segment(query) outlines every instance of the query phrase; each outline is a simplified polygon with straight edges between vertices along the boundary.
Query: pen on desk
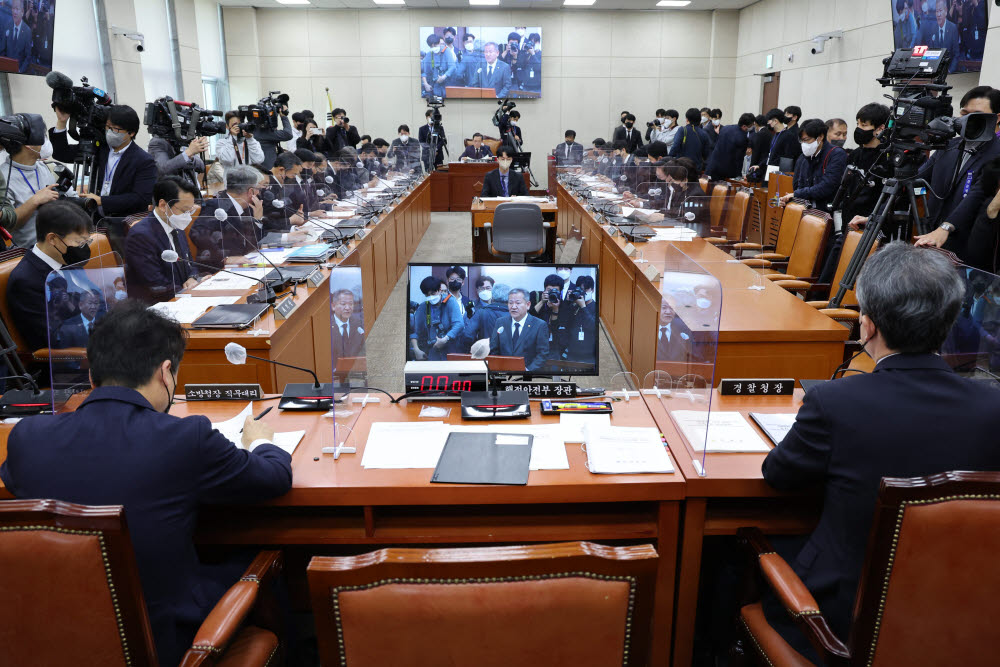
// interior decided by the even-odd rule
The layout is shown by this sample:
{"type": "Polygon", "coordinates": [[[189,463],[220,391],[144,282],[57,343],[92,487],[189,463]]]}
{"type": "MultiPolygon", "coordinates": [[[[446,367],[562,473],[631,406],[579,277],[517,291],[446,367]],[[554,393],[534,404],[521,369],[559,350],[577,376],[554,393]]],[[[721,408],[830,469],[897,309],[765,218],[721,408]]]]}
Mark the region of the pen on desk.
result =
{"type": "MultiPolygon", "coordinates": [[[[269,406],[254,418],[255,421],[262,419],[265,416],[272,410],[273,406],[269,406]]],[[[240,434],[241,432],[242,434],[243,430],[241,427],[240,434]]]]}

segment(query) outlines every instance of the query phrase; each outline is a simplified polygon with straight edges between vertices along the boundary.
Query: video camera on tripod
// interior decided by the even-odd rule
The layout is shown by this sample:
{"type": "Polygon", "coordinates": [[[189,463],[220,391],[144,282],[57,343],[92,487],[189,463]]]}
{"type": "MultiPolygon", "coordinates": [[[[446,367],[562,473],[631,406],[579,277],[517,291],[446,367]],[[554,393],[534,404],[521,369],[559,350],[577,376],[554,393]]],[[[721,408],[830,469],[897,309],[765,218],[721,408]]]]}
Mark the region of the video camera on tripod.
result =
{"type": "Polygon", "coordinates": [[[146,104],[144,122],[150,135],[166,140],[176,148],[187,144],[197,137],[224,134],[227,130],[226,123],[214,117],[224,115],[221,111],[205,109],[194,103],[173,100],[170,96],[165,96],[146,104]]]}
{"type": "Polygon", "coordinates": [[[493,124],[499,129],[502,138],[509,133],[511,129],[510,120],[510,112],[516,107],[516,103],[509,100],[509,98],[498,101],[498,108],[495,113],[492,120],[493,124]]]}
{"type": "Polygon", "coordinates": [[[288,96],[277,91],[270,91],[268,97],[262,98],[255,104],[239,106],[237,110],[240,120],[240,130],[249,133],[260,131],[277,130],[279,125],[278,116],[283,106],[287,104],[288,96]]]}

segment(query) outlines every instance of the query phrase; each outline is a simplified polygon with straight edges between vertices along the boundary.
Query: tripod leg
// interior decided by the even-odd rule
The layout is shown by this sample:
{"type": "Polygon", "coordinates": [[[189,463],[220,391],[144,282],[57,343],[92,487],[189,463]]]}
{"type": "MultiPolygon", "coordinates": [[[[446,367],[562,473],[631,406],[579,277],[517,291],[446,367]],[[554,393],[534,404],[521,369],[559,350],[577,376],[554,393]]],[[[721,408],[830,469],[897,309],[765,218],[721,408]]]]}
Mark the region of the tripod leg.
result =
{"type": "Polygon", "coordinates": [[[857,278],[888,217],[891,213],[898,194],[898,182],[884,188],[874,209],[874,213],[869,219],[861,239],[843,275],[836,294],[829,302],[829,308],[839,308],[847,291],[853,289],[857,278]]]}

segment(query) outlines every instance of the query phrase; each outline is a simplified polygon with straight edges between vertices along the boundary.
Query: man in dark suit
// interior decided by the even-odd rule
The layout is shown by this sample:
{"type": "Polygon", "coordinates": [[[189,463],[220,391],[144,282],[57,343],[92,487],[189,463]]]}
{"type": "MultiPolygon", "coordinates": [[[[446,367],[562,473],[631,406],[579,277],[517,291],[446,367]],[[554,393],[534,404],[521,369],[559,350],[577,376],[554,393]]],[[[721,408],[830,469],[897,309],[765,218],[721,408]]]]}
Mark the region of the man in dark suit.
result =
{"type": "Polygon", "coordinates": [[[529,314],[529,296],[526,290],[517,288],[510,290],[508,297],[508,315],[499,317],[490,338],[490,346],[491,354],[503,356],[524,357],[526,372],[538,372],[549,358],[549,331],[544,321],[529,314]]]}
{"type": "Polygon", "coordinates": [[[466,147],[460,158],[461,161],[476,160],[484,159],[494,157],[489,147],[483,145],[483,135],[477,132],[473,135],[471,144],[466,147]]]}
{"type": "Polygon", "coordinates": [[[557,166],[573,166],[582,164],[584,156],[584,151],[583,146],[575,141],[577,133],[573,130],[566,130],[564,137],[564,142],[558,145],[553,153],[557,162],[557,166]]]}
{"type": "Polygon", "coordinates": [[[267,194],[263,195],[264,202],[264,231],[287,231],[291,228],[304,224],[306,219],[305,202],[300,189],[294,186],[296,177],[302,170],[302,160],[293,153],[285,151],[275,159],[267,186],[267,194]]]}
{"type": "Polygon", "coordinates": [[[636,116],[629,112],[625,117],[623,125],[615,130],[613,141],[624,141],[628,146],[628,153],[632,155],[638,147],[643,145],[642,133],[634,127],[636,122],[636,116]]]}
{"type": "Polygon", "coordinates": [[[0,38],[0,56],[12,58],[18,61],[19,72],[25,72],[29,66],[32,47],[32,28],[24,22],[24,0],[13,0],[11,7],[11,15],[12,21],[4,27],[4,31],[0,38]]]}
{"type": "Polygon", "coordinates": [[[498,169],[488,172],[484,177],[481,197],[503,197],[528,196],[528,191],[522,174],[518,172],[510,172],[514,151],[510,146],[502,146],[498,151],[498,169]]]}
{"type": "MultiPolygon", "coordinates": [[[[819,523],[790,564],[812,594],[834,632],[846,642],[881,478],[925,476],[952,470],[1000,471],[1000,452],[995,445],[1000,426],[1000,393],[971,380],[959,377],[937,354],[953,325],[963,300],[964,283],[949,259],[938,253],[896,241],[868,259],[858,281],[856,291],[861,313],[861,337],[866,353],[876,361],[874,373],[850,375],[815,387],[806,394],[791,431],[766,458],[761,469],[765,480],[779,491],[821,487],[825,498],[819,523]]],[[[805,655],[811,648],[776,601],[767,600],[764,611],[785,639],[805,655]]]]}
{"type": "Polygon", "coordinates": [[[177,371],[186,345],[183,326],[133,301],[126,301],[111,309],[94,330],[87,353],[94,390],[74,412],[22,420],[10,434],[6,460],[0,471],[6,489],[19,498],[45,498],[88,505],[123,505],[159,660],[161,665],[177,665],[204,618],[242,570],[240,562],[207,568],[199,562],[193,541],[199,505],[261,502],[288,492],[292,484],[291,455],[272,444],[274,432],[266,423],[247,417],[239,445],[229,441],[203,416],[179,418],[168,415],[177,387],[177,371]],[[223,568],[238,571],[231,580],[214,574],[223,568]]]}
{"type": "MultiPolygon", "coordinates": [[[[90,219],[78,204],[66,201],[53,201],[39,207],[36,219],[37,243],[25,254],[12,271],[7,286],[7,298],[13,326],[23,337],[30,351],[49,347],[49,316],[70,317],[76,314],[78,305],[71,301],[66,288],[66,281],[61,277],[62,289],[51,288],[51,304],[46,303],[46,280],[52,271],[90,258],[90,219]]],[[[59,331],[57,324],[52,330],[59,331]]]]}
{"type": "Polygon", "coordinates": [[[356,302],[354,293],[348,289],[341,289],[334,292],[331,296],[331,308],[333,319],[331,330],[332,340],[332,348],[335,358],[363,356],[364,352],[365,333],[363,319],[360,314],[355,314],[356,302]]]}
{"type": "Polygon", "coordinates": [[[920,38],[917,43],[936,49],[946,49],[951,59],[948,72],[956,72],[961,57],[960,48],[960,36],[957,25],[948,19],[948,0],[937,0],[935,7],[935,21],[923,21],[920,27],[920,38]]]}
{"type": "Polygon", "coordinates": [[[706,173],[712,180],[724,180],[730,178],[738,178],[742,175],[743,165],[749,143],[748,135],[754,123],[754,115],[749,113],[745,113],[740,116],[737,125],[725,126],[720,132],[706,168],[706,173]]]}
{"type": "Polygon", "coordinates": [[[129,297],[151,303],[169,301],[181,290],[190,288],[197,284],[200,276],[199,268],[189,265],[186,260],[192,260],[190,248],[185,230],[190,225],[196,197],[201,195],[198,189],[180,177],[170,176],[162,179],[155,184],[153,195],[156,205],[151,213],[131,227],[126,238],[125,252],[126,280],[129,297]],[[175,251],[180,259],[172,263],[163,260],[160,255],[167,250],[175,251]]]}
{"type": "Polygon", "coordinates": [[[765,119],[772,136],[767,150],[759,153],[759,162],[755,162],[751,167],[751,176],[757,180],[762,180],[770,167],[780,167],[783,159],[793,164],[798,158],[802,154],[796,131],[786,128],[787,115],[781,109],[775,108],[765,113],[765,119]]]}
{"type": "MultiPolygon", "coordinates": [[[[418,129],[418,138],[421,145],[422,160],[425,171],[432,171],[430,163],[430,146],[432,137],[434,134],[433,109],[428,109],[425,113],[425,117],[427,122],[418,129]]],[[[437,134],[437,146],[434,166],[436,167],[444,163],[444,151],[446,143],[446,137],[442,126],[442,131],[437,134]]]]}
{"type": "Polygon", "coordinates": [[[497,99],[502,99],[507,97],[510,91],[512,83],[512,73],[509,65],[498,59],[499,51],[496,42],[488,42],[484,47],[484,54],[485,62],[481,63],[475,74],[475,80],[470,79],[469,85],[481,88],[494,88],[497,99]]]}
{"type": "Polygon", "coordinates": [[[766,118],[761,114],[756,117],[754,123],[755,127],[755,131],[750,138],[749,143],[752,150],[751,159],[751,169],[756,165],[763,163],[766,164],[768,153],[774,134],[768,125],[766,118]]]}
{"type": "Polygon", "coordinates": [[[204,200],[199,216],[192,224],[190,238],[195,247],[195,261],[223,268],[226,257],[245,255],[258,249],[260,239],[264,236],[263,223],[264,205],[259,195],[264,186],[265,179],[257,169],[248,165],[235,165],[228,168],[225,175],[225,190],[220,191],[215,197],[204,200]],[[226,215],[216,214],[217,209],[223,211],[226,215]]]}
{"type": "MultiPolygon", "coordinates": [[[[93,186],[94,192],[82,193],[82,197],[93,199],[103,217],[124,217],[147,210],[151,199],[158,172],[155,160],[145,151],[135,144],[134,139],[140,128],[139,117],[132,108],[124,105],[116,105],[111,107],[106,125],[107,129],[105,139],[97,150],[95,161],[96,178],[93,186]]],[[[65,162],[72,162],[79,156],[79,146],[68,144],[66,130],[69,114],[56,107],[57,125],[49,131],[55,159],[65,162]]]]}
{"type": "Polygon", "coordinates": [[[700,112],[695,108],[689,108],[685,114],[687,123],[675,136],[670,152],[670,157],[676,158],[687,157],[694,162],[696,169],[700,172],[709,156],[710,148],[710,140],[707,134],[700,126],[700,112]]]}
{"type": "Polygon", "coordinates": [[[691,333],[686,324],[679,318],[670,303],[665,298],[661,303],[659,322],[657,334],[657,361],[685,362],[689,361],[692,352],[691,333]]]}
{"type": "Polygon", "coordinates": [[[59,334],[60,348],[68,348],[77,347],[86,348],[90,336],[96,324],[99,308],[102,298],[98,292],[88,291],[81,294],[79,298],[79,314],[63,322],[59,334]]]}

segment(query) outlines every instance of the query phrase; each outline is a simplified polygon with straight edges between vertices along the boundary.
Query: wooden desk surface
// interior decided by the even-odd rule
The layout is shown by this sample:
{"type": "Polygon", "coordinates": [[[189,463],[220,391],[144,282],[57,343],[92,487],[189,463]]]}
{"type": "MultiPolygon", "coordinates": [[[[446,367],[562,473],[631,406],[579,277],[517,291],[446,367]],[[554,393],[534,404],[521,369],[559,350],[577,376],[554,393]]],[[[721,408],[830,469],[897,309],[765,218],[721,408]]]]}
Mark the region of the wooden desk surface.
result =
{"type": "MultiPolygon", "coordinates": [[[[507,203],[517,203],[518,201],[515,197],[510,199],[501,201],[497,200],[482,200],[474,201],[470,207],[471,212],[494,212],[499,205],[507,203]]],[[[541,202],[526,201],[522,203],[530,203],[537,204],[543,213],[548,212],[558,212],[558,203],[550,197],[549,201],[541,202]]]]}

